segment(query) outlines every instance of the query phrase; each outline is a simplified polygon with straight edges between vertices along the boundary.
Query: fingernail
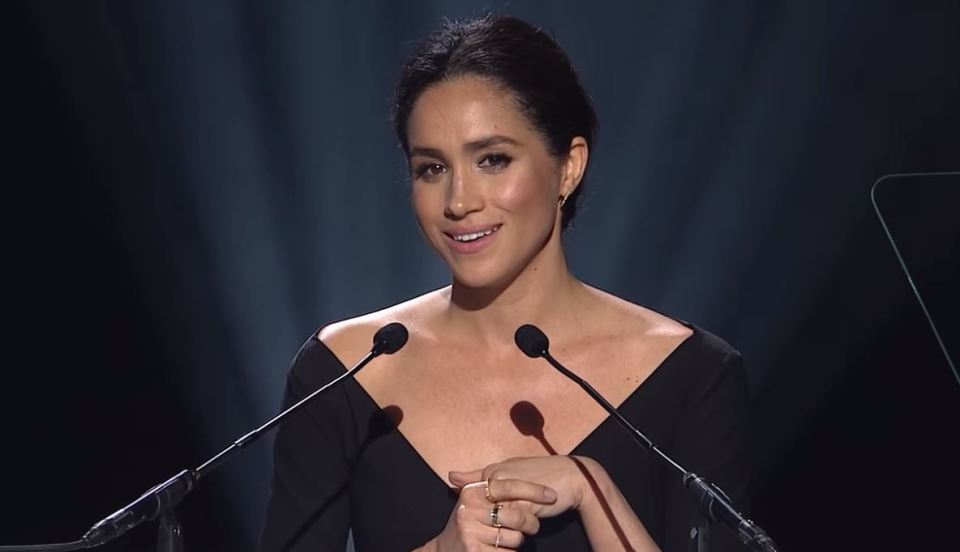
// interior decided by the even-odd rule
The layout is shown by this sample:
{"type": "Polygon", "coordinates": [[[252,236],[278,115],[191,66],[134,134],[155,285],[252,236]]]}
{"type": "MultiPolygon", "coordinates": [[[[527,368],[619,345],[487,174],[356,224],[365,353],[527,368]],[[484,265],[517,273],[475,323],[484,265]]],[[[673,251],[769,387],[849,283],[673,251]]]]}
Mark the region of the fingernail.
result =
{"type": "Polygon", "coordinates": [[[544,498],[548,500],[553,501],[557,499],[557,493],[552,489],[548,488],[544,490],[543,494],[544,498]]]}

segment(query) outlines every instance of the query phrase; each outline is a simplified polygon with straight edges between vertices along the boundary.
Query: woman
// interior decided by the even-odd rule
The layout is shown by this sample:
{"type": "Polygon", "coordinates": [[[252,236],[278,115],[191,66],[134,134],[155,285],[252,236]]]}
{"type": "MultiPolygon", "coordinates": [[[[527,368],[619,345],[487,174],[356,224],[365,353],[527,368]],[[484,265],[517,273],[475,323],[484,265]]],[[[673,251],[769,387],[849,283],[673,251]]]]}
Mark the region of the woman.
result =
{"type": "Polygon", "coordinates": [[[452,285],[384,310],[324,327],[303,346],[290,372],[286,401],[288,405],[338,375],[369,349],[373,333],[387,322],[400,321],[410,330],[409,343],[395,355],[381,358],[282,427],[277,438],[275,477],[263,540],[263,550],[343,550],[348,529],[352,529],[357,550],[403,550],[446,551],[501,549],[574,550],[687,550],[690,529],[698,524],[696,506],[676,478],[621,431],[589,396],[543,361],[526,357],[513,342],[514,329],[525,323],[537,324],[551,338],[553,354],[585,379],[679,462],[720,484],[740,501],[746,472],[741,457],[745,386],[738,354],[715,336],[579,282],[567,268],[560,235],[575,215],[597,123],[592,106],[565,54],[548,35],[513,17],[489,16],[462,23],[450,23],[426,39],[404,67],[396,98],[395,125],[411,169],[413,209],[423,234],[451,270],[452,285]]]}

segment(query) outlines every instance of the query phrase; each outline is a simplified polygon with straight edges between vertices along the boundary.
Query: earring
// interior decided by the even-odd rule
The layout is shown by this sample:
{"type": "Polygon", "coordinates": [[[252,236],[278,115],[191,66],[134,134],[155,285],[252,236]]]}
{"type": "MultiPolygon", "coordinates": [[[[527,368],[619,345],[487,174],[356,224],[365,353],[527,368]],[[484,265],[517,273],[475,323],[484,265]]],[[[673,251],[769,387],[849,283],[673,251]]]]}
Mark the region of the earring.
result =
{"type": "Polygon", "coordinates": [[[567,196],[565,195],[560,195],[559,198],[559,206],[561,209],[564,205],[567,198],[567,196]]]}

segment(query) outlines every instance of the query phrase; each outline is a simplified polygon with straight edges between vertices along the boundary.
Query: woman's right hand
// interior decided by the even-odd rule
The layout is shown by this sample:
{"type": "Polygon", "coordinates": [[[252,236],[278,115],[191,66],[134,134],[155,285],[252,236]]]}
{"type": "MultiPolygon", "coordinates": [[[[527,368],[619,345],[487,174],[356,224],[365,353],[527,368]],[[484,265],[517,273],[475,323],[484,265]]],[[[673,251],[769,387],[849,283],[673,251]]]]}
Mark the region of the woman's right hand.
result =
{"type": "Polygon", "coordinates": [[[512,479],[502,479],[488,482],[481,481],[461,486],[458,500],[443,531],[420,550],[435,552],[464,552],[485,551],[498,549],[516,550],[523,544],[524,534],[535,535],[540,525],[536,513],[542,505],[552,504],[558,498],[554,490],[538,484],[512,479]],[[487,497],[492,495],[499,497],[503,502],[493,504],[487,497]],[[500,528],[495,525],[493,512],[499,503],[499,510],[496,521],[500,528]]]}

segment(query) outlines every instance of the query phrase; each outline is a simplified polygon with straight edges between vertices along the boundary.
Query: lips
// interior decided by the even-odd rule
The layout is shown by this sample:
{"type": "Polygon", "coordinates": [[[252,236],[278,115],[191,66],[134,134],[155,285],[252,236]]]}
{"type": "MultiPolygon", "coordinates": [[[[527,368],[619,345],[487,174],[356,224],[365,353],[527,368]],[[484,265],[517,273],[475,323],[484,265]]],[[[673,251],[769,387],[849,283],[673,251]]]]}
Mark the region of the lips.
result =
{"type": "Polygon", "coordinates": [[[454,252],[464,254],[474,253],[484,248],[493,241],[502,224],[489,225],[455,228],[444,231],[447,243],[454,252]]]}

